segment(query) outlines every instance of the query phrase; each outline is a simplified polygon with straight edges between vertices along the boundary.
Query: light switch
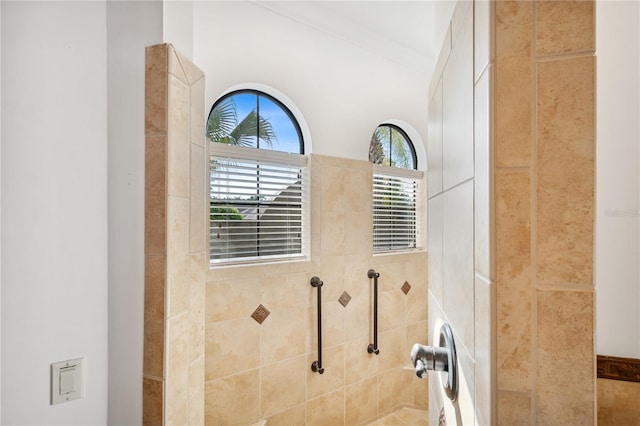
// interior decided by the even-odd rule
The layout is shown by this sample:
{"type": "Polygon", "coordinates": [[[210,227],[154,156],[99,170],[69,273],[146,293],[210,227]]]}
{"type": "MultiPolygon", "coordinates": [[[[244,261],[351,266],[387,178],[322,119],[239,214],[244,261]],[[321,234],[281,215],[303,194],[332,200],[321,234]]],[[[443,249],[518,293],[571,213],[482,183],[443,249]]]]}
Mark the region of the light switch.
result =
{"type": "Polygon", "coordinates": [[[51,405],[78,399],[83,396],[83,359],[80,358],[51,364],[51,405]]]}

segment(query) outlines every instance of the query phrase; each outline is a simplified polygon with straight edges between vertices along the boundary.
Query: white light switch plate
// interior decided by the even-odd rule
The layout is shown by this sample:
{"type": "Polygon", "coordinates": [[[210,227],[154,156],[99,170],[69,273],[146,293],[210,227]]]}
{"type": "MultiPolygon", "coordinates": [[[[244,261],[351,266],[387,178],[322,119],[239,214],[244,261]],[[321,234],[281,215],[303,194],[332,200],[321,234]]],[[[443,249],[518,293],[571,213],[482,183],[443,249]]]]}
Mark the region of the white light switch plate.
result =
{"type": "Polygon", "coordinates": [[[83,388],[84,360],[79,358],[51,364],[51,405],[81,398],[83,395],[83,388]]]}

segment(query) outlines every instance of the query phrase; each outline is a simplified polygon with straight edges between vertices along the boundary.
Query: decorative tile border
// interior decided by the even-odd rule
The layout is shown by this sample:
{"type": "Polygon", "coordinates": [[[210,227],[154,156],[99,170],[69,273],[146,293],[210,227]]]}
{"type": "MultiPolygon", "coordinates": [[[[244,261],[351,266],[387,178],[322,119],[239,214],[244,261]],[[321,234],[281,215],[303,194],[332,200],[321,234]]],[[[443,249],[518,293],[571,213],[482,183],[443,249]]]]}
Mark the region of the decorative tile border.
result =
{"type": "Polygon", "coordinates": [[[601,378],[625,381],[636,382],[640,383],[640,359],[626,358],[609,356],[597,355],[597,377],[601,378]]]}

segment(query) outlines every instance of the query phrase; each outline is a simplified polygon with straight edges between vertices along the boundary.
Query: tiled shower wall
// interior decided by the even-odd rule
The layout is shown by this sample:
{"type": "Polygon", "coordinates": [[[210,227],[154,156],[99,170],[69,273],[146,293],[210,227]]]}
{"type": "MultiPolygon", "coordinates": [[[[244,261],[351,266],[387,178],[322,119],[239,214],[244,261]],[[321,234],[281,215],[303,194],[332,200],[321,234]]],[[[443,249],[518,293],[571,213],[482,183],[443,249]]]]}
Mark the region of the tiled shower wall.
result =
{"type": "Polygon", "coordinates": [[[454,334],[459,364],[459,397],[453,404],[444,393],[439,375],[432,373],[430,381],[430,424],[438,424],[443,414],[447,424],[482,425],[492,424],[493,384],[492,304],[494,287],[490,261],[489,132],[490,100],[489,96],[492,68],[490,64],[490,4],[486,2],[457,2],[436,67],[429,95],[429,129],[427,147],[428,163],[429,333],[430,342],[438,342],[441,323],[450,323],[454,334]]]}
{"type": "Polygon", "coordinates": [[[595,121],[594,1],[524,2],[495,2],[494,23],[495,45],[495,151],[492,164],[495,198],[495,239],[497,287],[497,360],[498,424],[595,424],[595,386],[593,249],[595,121]]]}
{"type": "Polygon", "coordinates": [[[146,48],[145,123],[146,146],[145,159],[145,284],[143,395],[143,425],[204,424],[204,304],[206,269],[208,265],[206,235],[208,163],[204,138],[204,74],[170,45],[164,44],[146,48]]]}
{"type": "Polygon", "coordinates": [[[413,342],[426,342],[427,318],[427,256],[425,251],[391,255],[372,256],[371,206],[372,166],[369,162],[311,155],[311,260],[247,266],[216,267],[207,272],[206,302],[205,424],[251,424],[265,419],[272,425],[308,424],[355,425],[371,421],[401,406],[427,408],[427,382],[416,377],[410,365],[409,353],[413,342]],[[372,283],[366,272],[372,268],[379,272],[379,355],[368,354],[367,345],[372,342],[372,283]],[[322,280],[323,375],[312,372],[310,366],[317,358],[317,290],[309,284],[314,275],[322,280]],[[255,317],[265,319],[260,323],[251,316],[262,305],[255,317]],[[410,287],[406,293],[401,289],[406,282],[410,287]]]}

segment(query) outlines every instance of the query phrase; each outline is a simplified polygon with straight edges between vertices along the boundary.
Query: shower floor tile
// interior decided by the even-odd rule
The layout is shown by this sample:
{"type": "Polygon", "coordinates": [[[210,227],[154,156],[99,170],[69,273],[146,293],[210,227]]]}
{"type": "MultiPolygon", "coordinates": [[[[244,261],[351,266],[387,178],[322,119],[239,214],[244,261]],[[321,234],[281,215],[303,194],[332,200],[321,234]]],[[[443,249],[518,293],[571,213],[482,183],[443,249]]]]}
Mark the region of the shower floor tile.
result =
{"type": "Polygon", "coordinates": [[[401,408],[371,423],[367,426],[428,426],[428,412],[424,410],[413,409],[409,408],[401,408]]]}

